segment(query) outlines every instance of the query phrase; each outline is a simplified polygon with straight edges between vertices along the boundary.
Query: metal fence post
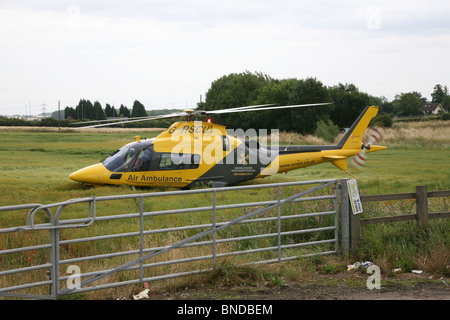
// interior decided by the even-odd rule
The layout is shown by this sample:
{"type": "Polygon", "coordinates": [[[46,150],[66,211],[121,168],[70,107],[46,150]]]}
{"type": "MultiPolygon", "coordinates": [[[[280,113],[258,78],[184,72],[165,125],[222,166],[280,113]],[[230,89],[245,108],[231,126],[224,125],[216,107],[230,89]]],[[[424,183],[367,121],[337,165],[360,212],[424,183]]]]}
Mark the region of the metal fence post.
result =
{"type": "Polygon", "coordinates": [[[213,250],[213,269],[217,268],[216,267],[216,230],[215,232],[216,226],[216,196],[217,194],[215,189],[213,192],[213,219],[212,223],[213,225],[212,227],[214,231],[213,234],[213,244],[212,242],[213,250]]]}
{"type": "Polygon", "coordinates": [[[336,253],[339,252],[339,225],[339,186],[337,178],[336,181],[334,185],[334,197],[335,195],[334,204],[334,214],[335,236],[334,234],[335,240],[335,249],[336,253]]]}
{"type": "Polygon", "coordinates": [[[57,216],[54,221],[54,225],[56,228],[50,230],[51,244],[52,244],[51,251],[51,264],[52,264],[50,272],[50,278],[52,282],[50,286],[50,295],[54,298],[52,299],[57,299],[59,295],[59,286],[60,256],[59,239],[60,229],[58,228],[59,224],[59,216],[57,216]]]}
{"type": "MultiPolygon", "coordinates": [[[[281,261],[281,206],[278,206],[278,261],[281,261]]],[[[278,204],[281,200],[281,186],[278,186],[278,204]]]]}
{"type": "Polygon", "coordinates": [[[344,255],[348,254],[350,247],[350,213],[349,196],[348,192],[347,183],[348,179],[343,178],[345,179],[341,179],[341,183],[340,187],[341,191],[341,228],[342,246],[341,250],[344,255]]]}
{"type": "MultiPolygon", "coordinates": [[[[140,238],[140,250],[139,248],[140,254],[140,258],[142,258],[143,254],[144,242],[143,238],[144,228],[144,221],[143,216],[144,208],[143,210],[144,203],[143,205],[144,200],[142,196],[140,198],[140,230],[139,234],[140,238]]],[[[139,265],[140,281],[142,284],[143,280],[143,262],[141,261],[139,265]]]]}
{"type": "Polygon", "coordinates": [[[59,281],[56,276],[58,272],[56,272],[57,258],[56,249],[57,245],[56,240],[55,240],[57,236],[55,234],[60,231],[57,229],[50,229],[50,241],[51,245],[50,258],[51,266],[48,273],[49,280],[51,280],[51,282],[49,292],[50,296],[54,299],[58,298],[57,297],[57,293],[58,289],[59,281]]]}

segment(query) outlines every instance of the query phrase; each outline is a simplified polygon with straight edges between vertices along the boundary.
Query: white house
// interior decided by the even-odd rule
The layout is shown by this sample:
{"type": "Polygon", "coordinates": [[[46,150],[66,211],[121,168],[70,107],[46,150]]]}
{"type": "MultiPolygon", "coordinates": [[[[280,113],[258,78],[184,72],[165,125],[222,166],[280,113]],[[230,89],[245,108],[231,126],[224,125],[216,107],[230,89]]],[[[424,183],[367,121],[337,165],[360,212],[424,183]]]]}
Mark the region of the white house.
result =
{"type": "Polygon", "coordinates": [[[440,112],[445,113],[445,111],[441,104],[439,103],[426,103],[421,106],[421,108],[422,112],[426,114],[431,114],[436,115],[440,112]]]}

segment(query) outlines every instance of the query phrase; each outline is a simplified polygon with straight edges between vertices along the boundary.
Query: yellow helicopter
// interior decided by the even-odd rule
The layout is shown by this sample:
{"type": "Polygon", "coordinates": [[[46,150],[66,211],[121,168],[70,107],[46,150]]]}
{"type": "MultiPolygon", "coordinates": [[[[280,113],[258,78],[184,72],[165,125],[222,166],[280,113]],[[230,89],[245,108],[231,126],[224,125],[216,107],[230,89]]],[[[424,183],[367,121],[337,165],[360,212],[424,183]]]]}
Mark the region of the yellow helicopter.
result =
{"type": "MultiPolygon", "coordinates": [[[[339,142],[335,145],[277,146],[277,134],[271,134],[271,145],[263,144],[256,139],[256,132],[226,129],[226,127],[212,122],[210,118],[206,121],[192,121],[194,116],[208,116],[216,114],[325,105],[330,103],[285,106],[263,105],[208,111],[201,111],[189,109],[179,113],[151,117],[128,119],[128,122],[144,121],[180,117],[186,118],[186,121],[176,122],[155,138],[141,140],[139,136],[132,142],[125,145],[100,163],[83,168],[70,174],[69,178],[87,185],[125,185],[147,187],[158,187],[165,186],[181,188],[190,188],[198,185],[225,186],[235,185],[246,181],[323,163],[330,162],[340,169],[351,175],[347,170],[347,158],[358,156],[360,163],[365,160],[365,154],[385,149],[387,147],[363,143],[363,137],[370,122],[378,112],[378,107],[366,107],[339,142]]],[[[116,122],[91,125],[82,128],[108,126],[116,122]]]]}

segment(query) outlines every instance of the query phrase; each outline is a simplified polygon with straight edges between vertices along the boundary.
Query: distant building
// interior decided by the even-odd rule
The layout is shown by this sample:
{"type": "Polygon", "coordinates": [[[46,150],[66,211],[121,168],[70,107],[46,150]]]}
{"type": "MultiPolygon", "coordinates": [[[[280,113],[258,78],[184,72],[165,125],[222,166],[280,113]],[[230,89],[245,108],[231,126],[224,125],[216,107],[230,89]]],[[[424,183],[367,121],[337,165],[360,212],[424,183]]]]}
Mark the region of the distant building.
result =
{"type": "Polygon", "coordinates": [[[446,112],[440,103],[426,103],[421,106],[421,109],[424,114],[431,114],[436,115],[439,113],[446,113],[446,112]]]}

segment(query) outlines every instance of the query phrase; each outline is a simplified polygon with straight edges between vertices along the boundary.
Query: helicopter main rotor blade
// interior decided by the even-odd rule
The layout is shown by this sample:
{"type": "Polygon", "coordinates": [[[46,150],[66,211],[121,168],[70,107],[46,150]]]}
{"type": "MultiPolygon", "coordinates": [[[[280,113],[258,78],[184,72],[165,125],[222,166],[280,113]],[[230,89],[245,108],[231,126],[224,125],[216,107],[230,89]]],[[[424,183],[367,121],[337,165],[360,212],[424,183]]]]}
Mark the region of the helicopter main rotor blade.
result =
{"type": "Polygon", "coordinates": [[[264,104],[262,105],[258,105],[239,107],[225,109],[221,109],[208,111],[202,111],[202,113],[203,113],[210,114],[208,113],[215,114],[224,113],[237,111],[238,110],[250,109],[263,107],[274,106],[278,104],[264,104]]]}
{"type": "Polygon", "coordinates": [[[246,107],[228,109],[205,111],[205,114],[220,114],[224,113],[243,112],[254,111],[269,110],[280,109],[291,108],[304,107],[313,106],[328,105],[333,103],[317,103],[315,104],[291,105],[285,106],[271,106],[267,107],[263,105],[260,105],[263,107],[256,107],[258,106],[250,107],[252,106],[246,107]]]}
{"type": "MultiPolygon", "coordinates": [[[[137,122],[147,121],[164,119],[176,117],[181,117],[188,116],[189,114],[185,112],[180,113],[164,115],[160,116],[146,117],[128,118],[127,120],[120,120],[117,122],[113,122],[87,126],[73,128],[76,129],[80,129],[91,128],[109,126],[120,124],[128,123],[137,122]]],[[[96,122],[98,121],[94,121],[92,122],[96,122]]],[[[110,120],[113,121],[115,120],[110,120]]]]}
{"type": "MultiPolygon", "coordinates": [[[[198,115],[205,115],[205,111],[200,111],[190,110],[189,112],[185,111],[181,112],[158,116],[138,117],[133,118],[115,119],[103,120],[99,120],[80,122],[74,123],[75,125],[80,124],[98,123],[98,124],[80,127],[75,128],[77,129],[92,128],[110,126],[120,124],[135,122],[149,121],[153,120],[166,119],[180,117],[186,117],[198,115]],[[99,124],[103,122],[107,122],[109,123],[99,124]]],[[[231,110],[237,110],[253,108],[272,106],[276,104],[265,104],[263,105],[258,105],[241,107],[226,109],[216,110],[221,112],[219,113],[227,112],[225,111],[231,112],[231,110]]]]}
{"type": "Polygon", "coordinates": [[[201,110],[186,110],[182,112],[158,116],[138,117],[134,118],[120,119],[116,119],[102,120],[82,122],[74,123],[77,124],[95,123],[104,122],[109,122],[93,125],[80,127],[76,127],[73,129],[80,129],[100,127],[110,126],[114,125],[127,123],[166,119],[180,117],[187,117],[199,115],[219,114],[241,112],[268,110],[303,107],[314,106],[328,105],[333,103],[315,103],[313,104],[292,105],[282,106],[278,106],[275,104],[268,104],[249,106],[240,107],[225,109],[207,111],[201,110]]]}
{"type": "Polygon", "coordinates": [[[142,118],[142,117],[129,118],[123,117],[121,118],[111,119],[101,120],[97,120],[85,121],[73,123],[74,124],[76,125],[81,124],[97,123],[106,122],[120,122],[132,120],[142,118]]]}

